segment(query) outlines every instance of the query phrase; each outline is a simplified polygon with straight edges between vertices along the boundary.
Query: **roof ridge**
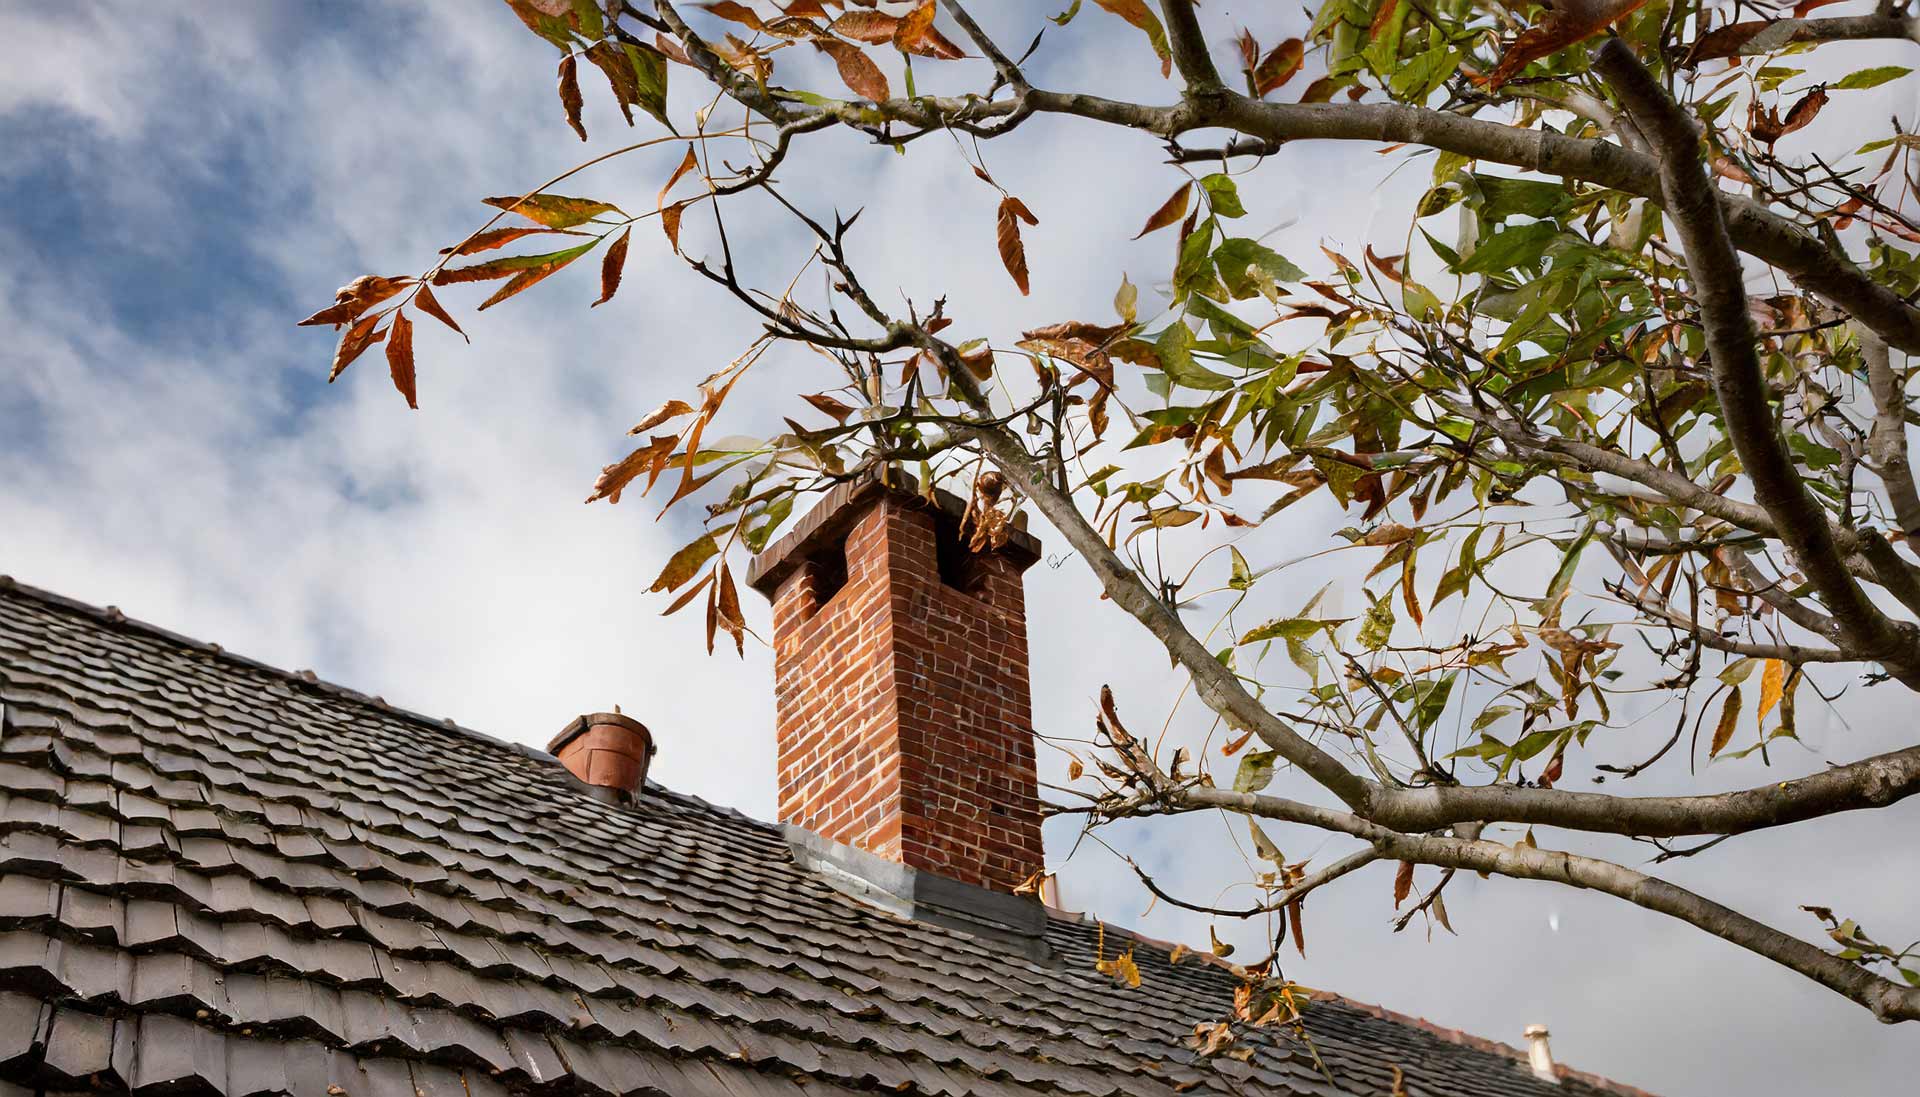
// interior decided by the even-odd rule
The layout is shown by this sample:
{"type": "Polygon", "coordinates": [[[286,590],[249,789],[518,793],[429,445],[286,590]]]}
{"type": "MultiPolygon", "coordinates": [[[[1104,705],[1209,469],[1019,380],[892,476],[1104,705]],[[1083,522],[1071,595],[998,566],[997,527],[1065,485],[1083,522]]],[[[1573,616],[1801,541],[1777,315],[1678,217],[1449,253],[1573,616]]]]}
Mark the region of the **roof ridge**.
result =
{"type": "MultiPolygon", "coordinates": [[[[200,640],[129,615],[114,605],[100,606],[19,581],[10,574],[0,573],[0,595],[15,595],[116,628],[140,634],[281,680],[294,686],[374,710],[385,715],[474,741],[480,745],[513,753],[537,763],[559,766],[558,759],[544,749],[504,739],[461,724],[450,717],[436,718],[318,676],[311,670],[293,671],[230,651],[216,642],[200,640]]],[[[778,832],[779,825],[755,818],[733,807],[715,804],[691,793],[677,791],[650,780],[646,783],[647,790],[692,809],[710,812],[778,832]]]]}
{"type": "MultiPolygon", "coordinates": [[[[1530,1061],[1527,1051],[1515,1045],[1439,1024],[1428,1019],[1359,1000],[1323,987],[1307,987],[1313,1000],[1332,1000],[1380,1019],[1419,1029],[1448,1042],[1522,1062],[1530,1061]]],[[[1172,953],[1176,948],[1185,950],[1182,957],[1194,957],[1223,971],[1237,974],[1239,966],[1207,949],[1152,937],[1127,927],[1115,925],[1089,912],[1072,912],[1048,906],[1044,908],[1050,918],[1074,924],[1098,923],[1107,936],[1115,936],[1172,953]]],[[[1554,1069],[1561,1078],[1572,1078],[1595,1088],[1626,1097],[1657,1097],[1649,1091],[1556,1062],[1554,1069]]]]}

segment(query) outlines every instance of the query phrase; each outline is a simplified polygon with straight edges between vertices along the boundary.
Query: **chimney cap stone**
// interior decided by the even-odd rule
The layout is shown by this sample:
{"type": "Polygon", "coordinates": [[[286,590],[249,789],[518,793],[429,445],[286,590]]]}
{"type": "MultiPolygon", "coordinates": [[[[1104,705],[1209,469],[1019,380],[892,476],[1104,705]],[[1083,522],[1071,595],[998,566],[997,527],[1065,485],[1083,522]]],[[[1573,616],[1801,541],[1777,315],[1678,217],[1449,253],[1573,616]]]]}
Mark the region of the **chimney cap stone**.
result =
{"type": "MultiPolygon", "coordinates": [[[[747,575],[747,584],[770,598],[781,582],[820,548],[843,536],[864,510],[864,504],[884,494],[939,509],[957,520],[967,514],[966,500],[937,487],[930,502],[914,477],[898,468],[871,468],[858,477],[835,486],[798,521],[794,528],[752,559],[747,575]]],[[[998,551],[1025,569],[1038,560],[1042,553],[1040,540],[1024,529],[1009,526],[1006,544],[998,551]]]]}

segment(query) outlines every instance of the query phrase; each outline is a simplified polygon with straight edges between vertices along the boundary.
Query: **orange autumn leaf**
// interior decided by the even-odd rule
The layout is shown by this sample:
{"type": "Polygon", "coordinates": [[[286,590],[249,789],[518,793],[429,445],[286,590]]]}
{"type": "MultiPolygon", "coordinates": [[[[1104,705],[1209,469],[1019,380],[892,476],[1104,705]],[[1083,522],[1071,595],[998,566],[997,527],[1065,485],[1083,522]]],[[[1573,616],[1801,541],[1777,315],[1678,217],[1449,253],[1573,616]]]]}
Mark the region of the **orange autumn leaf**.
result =
{"type": "Polygon", "coordinates": [[[387,334],[385,329],[375,330],[380,318],[380,314],[368,314],[348,328],[337,347],[328,378],[330,384],[359,356],[369,347],[384,338],[387,334]]]}
{"type": "Polygon", "coordinates": [[[1262,97],[1284,85],[1301,70],[1304,58],[1304,42],[1298,38],[1290,38],[1275,46],[1252,70],[1251,79],[1254,97],[1262,97]]]}
{"type": "Polygon", "coordinates": [[[410,408],[417,410],[412,332],[412,322],[403,312],[396,312],[392,324],[386,346],[386,354],[393,383],[410,408]]]}
{"type": "Polygon", "coordinates": [[[577,55],[570,53],[559,63],[558,76],[558,92],[568,123],[583,142],[589,138],[581,121],[583,98],[578,82],[577,55]]]}
{"type": "Polygon", "coordinates": [[[1538,23],[1519,34],[1509,47],[1488,79],[1488,89],[1496,90],[1532,62],[1600,33],[1613,23],[1643,6],[1647,0],[1566,0],[1559,5],[1547,10],[1538,23]]]}
{"type": "Polygon", "coordinates": [[[1144,236],[1181,220],[1186,214],[1190,202],[1193,184],[1189,182],[1182,185],[1150,216],[1142,230],[1133,239],[1139,239],[1144,236]]]}
{"type": "Polygon", "coordinates": [[[833,58],[843,83],[858,96],[878,103],[890,97],[890,89],[886,78],[874,62],[859,48],[838,40],[818,40],[813,45],[833,58]]]}
{"type": "Polygon", "coordinates": [[[997,218],[997,243],[1004,264],[1023,296],[1029,293],[1029,274],[1018,222],[1024,220],[1030,225],[1037,225],[1037,219],[1018,198],[1009,195],[1000,202],[997,218]]]}
{"type": "Polygon", "coordinates": [[[422,282],[415,293],[414,301],[422,311],[435,318],[462,336],[463,340],[471,341],[433,294],[428,284],[422,282]]]}
{"type": "Polygon", "coordinates": [[[601,286],[601,296],[589,306],[596,307],[607,302],[613,297],[619,286],[628,249],[630,228],[625,229],[609,248],[603,259],[601,286]]]}

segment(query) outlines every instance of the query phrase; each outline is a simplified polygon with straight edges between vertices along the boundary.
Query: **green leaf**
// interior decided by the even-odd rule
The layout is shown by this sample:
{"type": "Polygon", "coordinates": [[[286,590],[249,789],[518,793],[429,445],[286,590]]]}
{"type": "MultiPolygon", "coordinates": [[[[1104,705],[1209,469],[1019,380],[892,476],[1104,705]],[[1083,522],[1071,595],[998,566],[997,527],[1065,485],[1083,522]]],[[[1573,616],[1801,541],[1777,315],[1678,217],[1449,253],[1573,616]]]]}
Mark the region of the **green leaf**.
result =
{"type": "Polygon", "coordinates": [[[634,71],[636,79],[637,104],[664,124],[670,131],[674,128],[666,115],[668,84],[667,58],[658,50],[644,43],[630,42],[622,44],[624,51],[634,71]]]}
{"type": "MultiPolygon", "coordinates": [[[[1389,86],[1396,97],[1417,105],[1422,104],[1452,75],[1459,63],[1459,53],[1444,45],[1436,45],[1416,57],[1400,62],[1390,79],[1389,86]]],[[[1409,5],[1402,3],[1400,8],[1404,9],[1409,5]]]]}
{"type": "Polygon", "coordinates": [[[1391,597],[1381,597],[1374,602],[1367,612],[1356,637],[1357,641],[1368,651],[1377,651],[1389,644],[1395,620],[1391,597]]]}
{"type": "Polygon", "coordinates": [[[1195,339],[1192,330],[1182,322],[1176,322],[1163,332],[1155,344],[1161,363],[1161,369],[1172,382],[1188,388],[1215,391],[1233,388],[1233,380],[1196,364],[1192,356],[1195,339]]]}
{"type": "Polygon", "coordinates": [[[1830,90],[1858,90],[1876,87],[1911,73],[1912,69],[1901,66],[1876,66],[1854,72],[1837,82],[1829,85],[1830,90]]]}
{"type": "Polygon", "coordinates": [[[1246,210],[1240,199],[1234,179],[1223,173],[1216,173],[1200,179],[1200,184],[1207,193],[1211,210],[1216,216],[1231,218],[1245,216],[1246,210]]]}
{"type": "Polygon", "coordinates": [[[1449,673],[1437,681],[1426,679],[1415,684],[1413,712],[1417,727],[1422,731],[1430,729],[1445,710],[1457,677],[1457,673],[1449,673]]]}
{"type": "Polygon", "coordinates": [[[1244,645],[1282,638],[1303,638],[1311,636],[1325,627],[1324,623],[1316,620],[1296,617],[1292,618],[1276,618],[1249,631],[1240,639],[1240,644],[1244,645]]]}
{"type": "Polygon", "coordinates": [[[1175,303],[1181,302],[1194,293],[1215,297],[1222,291],[1213,273],[1213,244],[1216,222],[1210,216],[1182,241],[1173,281],[1175,303]]]}
{"type": "Polygon", "coordinates": [[[1582,552],[1590,541],[1593,533],[1593,524],[1590,520],[1583,527],[1568,547],[1556,572],[1549,583],[1544,601],[1551,602],[1568,589],[1582,552]]]}
{"type": "Polygon", "coordinates": [[[1299,282],[1307,277],[1306,273],[1273,250],[1250,238],[1230,238],[1223,241],[1212,255],[1221,279],[1227,290],[1236,301],[1262,294],[1262,284],[1269,282],[1299,282]]]}
{"type": "Polygon", "coordinates": [[[1505,229],[1483,241],[1458,269],[1460,273],[1494,273],[1535,264],[1558,233],[1557,226],[1549,222],[1537,222],[1505,229]]]}
{"type": "Polygon", "coordinates": [[[1251,751],[1242,758],[1235,776],[1233,787],[1236,792],[1248,793],[1257,792],[1265,788],[1271,783],[1278,758],[1277,751],[1251,751]]]}
{"type": "Polygon", "coordinates": [[[1572,207],[1573,197],[1562,184],[1476,173],[1472,177],[1482,196],[1481,213],[1486,220],[1498,221],[1515,216],[1550,218],[1565,213],[1572,207]]]}
{"type": "Polygon", "coordinates": [[[1231,577],[1229,581],[1230,588],[1238,590],[1247,590],[1253,585],[1253,577],[1247,561],[1237,547],[1229,546],[1231,562],[1231,577]]]}

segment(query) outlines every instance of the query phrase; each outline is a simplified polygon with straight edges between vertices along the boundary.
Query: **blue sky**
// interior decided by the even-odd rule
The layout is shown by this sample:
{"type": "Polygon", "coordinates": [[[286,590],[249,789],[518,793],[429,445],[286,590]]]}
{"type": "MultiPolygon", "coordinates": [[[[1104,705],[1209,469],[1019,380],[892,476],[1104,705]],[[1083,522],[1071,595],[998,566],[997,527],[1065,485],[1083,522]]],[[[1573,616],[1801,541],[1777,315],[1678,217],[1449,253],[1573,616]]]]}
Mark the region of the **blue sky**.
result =
{"type": "MultiPolygon", "coordinates": [[[[733,357],[754,326],[642,230],[616,303],[590,312],[592,273],[571,270],[481,317],[448,292],[475,344],[422,324],[419,412],[407,412],[372,354],[328,387],[329,334],[292,326],[356,273],[409,271],[482,220],[481,196],[519,191],[628,134],[592,86],[584,153],[553,100],[552,53],[495,4],[126,3],[0,6],[0,460],[0,571],[500,735],[541,744],[575,714],[618,703],[656,729],[667,784],[764,817],[772,813],[770,668],[764,651],[708,660],[691,616],[662,620],[644,588],[688,530],[640,502],[579,505],[633,419],[733,357]]],[[[1309,956],[1288,968],[1300,980],[1511,1042],[1531,1021],[1549,1022],[1562,1060],[1664,1093],[1896,1090],[1920,1067],[1920,1040],[1728,946],[1608,901],[1546,887],[1470,881],[1448,895],[1459,938],[1389,933],[1390,868],[1315,897],[1309,956]]],[[[989,318],[996,336],[1070,315],[1105,316],[1120,270],[1148,289],[1166,268],[1160,242],[1126,239],[1176,182],[1148,140],[1053,123],[989,147],[989,166],[1043,221],[1028,237],[1037,292],[1015,297],[991,246],[993,196],[932,141],[901,158],[834,136],[807,147],[787,174],[797,196],[869,206],[858,256],[872,283],[952,296],[955,314],[989,318]]],[[[1920,853],[1887,847],[1880,834],[1920,822],[1912,803],[1879,820],[1834,820],[1798,835],[1741,840],[1674,873],[1781,925],[1799,902],[1830,902],[1873,926],[1920,926],[1920,853]]],[[[1179,683],[1071,563],[1030,573],[1036,714],[1042,729],[1084,727],[1102,682],[1126,682],[1145,723],[1165,719],[1179,683]]],[[[1279,157],[1242,189],[1302,264],[1322,239],[1354,245],[1418,189],[1424,165],[1398,172],[1371,151],[1307,145],[1279,157]]],[[[1130,30],[1090,8],[1067,33],[1051,32],[1043,81],[1112,90],[1159,78],[1130,30]]],[[[1109,838],[1202,898],[1245,872],[1219,822],[1192,820],[1121,829],[1109,838]]],[[[1115,861],[1088,845],[1064,869],[1067,902],[1165,938],[1204,942],[1205,921],[1149,902],[1115,861]]],[[[583,177],[579,190],[646,202],[677,157],[665,150],[583,177]]],[[[1868,706],[1827,717],[1833,757],[1855,757],[1898,732],[1868,706]]],[[[792,229],[746,206],[736,236],[779,270],[792,229]]],[[[978,5],[990,24],[1024,45],[1043,14],[1023,0],[978,5]]],[[[1304,511],[1287,535],[1314,549],[1339,521],[1304,511]]],[[[802,361],[773,362],[766,392],[805,383],[802,361]]],[[[741,407],[737,430],[789,410],[770,400],[741,407]]],[[[1206,732],[1190,703],[1172,714],[1176,735],[1206,732]]],[[[1269,41],[1295,16],[1257,15],[1269,41]]],[[[1048,832],[1056,856],[1072,845],[1067,827],[1048,832]]],[[[1733,771],[1711,780],[1743,785],[1765,777],[1733,771]]],[[[1317,839],[1283,837],[1295,857],[1317,839]]]]}

